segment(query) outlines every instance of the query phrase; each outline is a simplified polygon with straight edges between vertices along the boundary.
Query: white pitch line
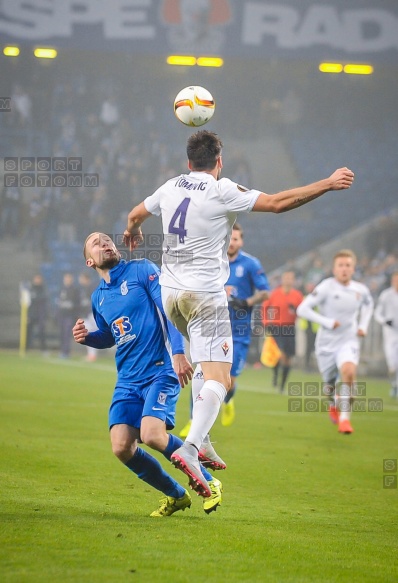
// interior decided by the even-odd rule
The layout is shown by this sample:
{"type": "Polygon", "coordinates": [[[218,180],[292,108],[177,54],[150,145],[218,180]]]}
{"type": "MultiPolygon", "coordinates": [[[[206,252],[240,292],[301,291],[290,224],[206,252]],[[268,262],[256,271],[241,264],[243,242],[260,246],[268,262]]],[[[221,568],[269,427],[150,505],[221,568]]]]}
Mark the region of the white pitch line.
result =
{"type": "MultiPolygon", "coordinates": [[[[97,363],[96,364],[75,361],[71,360],[71,361],[61,359],[51,360],[49,359],[45,362],[55,365],[61,365],[79,368],[90,369],[94,372],[98,370],[99,371],[112,372],[116,373],[115,366],[97,363]]],[[[248,392],[258,394],[269,394],[277,396],[276,390],[268,388],[257,388],[245,385],[239,383],[238,387],[238,391],[248,392]]],[[[387,405],[383,404],[383,410],[396,411],[398,412],[398,405],[387,405]]],[[[269,411],[270,414],[283,414],[285,413],[276,411],[274,412],[269,411]]],[[[281,395],[281,398],[286,398],[288,395],[281,395]]]]}

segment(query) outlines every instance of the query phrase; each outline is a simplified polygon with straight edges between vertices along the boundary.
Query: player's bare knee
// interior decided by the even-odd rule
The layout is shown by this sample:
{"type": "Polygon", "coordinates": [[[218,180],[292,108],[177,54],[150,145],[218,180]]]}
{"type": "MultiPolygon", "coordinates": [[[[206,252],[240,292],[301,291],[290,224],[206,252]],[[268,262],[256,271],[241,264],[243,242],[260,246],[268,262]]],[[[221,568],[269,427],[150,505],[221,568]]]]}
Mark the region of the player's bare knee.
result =
{"type": "Polygon", "coordinates": [[[233,390],[235,383],[233,382],[232,381],[230,377],[229,377],[227,378],[226,378],[224,383],[222,383],[226,389],[227,392],[229,392],[232,390],[233,390]]]}
{"type": "Polygon", "coordinates": [[[123,459],[125,457],[126,453],[126,449],[124,448],[123,448],[122,444],[116,443],[117,444],[112,443],[112,451],[115,456],[119,459],[123,459]]]}
{"type": "Polygon", "coordinates": [[[212,380],[220,383],[224,386],[227,391],[229,391],[231,387],[231,377],[230,373],[231,365],[227,363],[211,362],[201,362],[203,372],[205,381],[212,380]]]}
{"type": "Polygon", "coordinates": [[[146,445],[151,448],[162,452],[167,444],[168,438],[166,431],[164,426],[160,427],[156,424],[154,427],[150,424],[143,424],[141,428],[140,437],[142,442],[146,445]]]}
{"type": "Polygon", "coordinates": [[[136,441],[132,442],[128,440],[119,439],[111,442],[112,451],[115,456],[122,461],[125,461],[126,458],[130,459],[132,455],[134,455],[137,445],[136,441]]]}
{"type": "Polygon", "coordinates": [[[152,449],[159,450],[161,449],[162,441],[163,441],[159,436],[155,435],[149,435],[144,439],[142,439],[143,443],[152,449]]]}
{"type": "Polygon", "coordinates": [[[233,387],[230,374],[229,373],[225,373],[223,374],[221,370],[221,373],[215,380],[221,383],[225,388],[228,393],[232,388],[233,387]]]}
{"type": "Polygon", "coordinates": [[[348,364],[343,366],[341,370],[342,382],[345,383],[353,383],[356,379],[356,366],[352,364],[348,364]]]}
{"type": "Polygon", "coordinates": [[[165,441],[165,437],[163,434],[161,435],[157,433],[149,433],[149,432],[140,437],[141,438],[143,443],[152,449],[159,450],[157,451],[161,451],[164,449],[165,441]]]}
{"type": "Polygon", "coordinates": [[[167,445],[169,438],[166,429],[165,421],[159,418],[148,416],[144,416],[141,423],[140,434],[140,438],[143,443],[149,447],[158,451],[164,451],[167,445]]]}

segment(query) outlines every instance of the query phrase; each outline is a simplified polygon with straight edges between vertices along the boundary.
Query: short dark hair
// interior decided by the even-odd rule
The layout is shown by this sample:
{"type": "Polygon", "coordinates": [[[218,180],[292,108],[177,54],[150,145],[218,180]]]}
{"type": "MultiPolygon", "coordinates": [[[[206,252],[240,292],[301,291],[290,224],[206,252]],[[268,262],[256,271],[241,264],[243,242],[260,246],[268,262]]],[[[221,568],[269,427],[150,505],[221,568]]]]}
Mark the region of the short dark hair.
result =
{"type": "Polygon", "coordinates": [[[232,227],[232,230],[235,231],[239,231],[241,235],[242,239],[243,237],[243,229],[241,225],[237,222],[235,222],[232,227]]]}
{"type": "Polygon", "coordinates": [[[215,168],[217,161],[221,155],[223,145],[217,134],[206,130],[201,130],[190,136],[187,143],[187,157],[191,164],[192,170],[202,171],[205,170],[211,170],[215,168]]]}

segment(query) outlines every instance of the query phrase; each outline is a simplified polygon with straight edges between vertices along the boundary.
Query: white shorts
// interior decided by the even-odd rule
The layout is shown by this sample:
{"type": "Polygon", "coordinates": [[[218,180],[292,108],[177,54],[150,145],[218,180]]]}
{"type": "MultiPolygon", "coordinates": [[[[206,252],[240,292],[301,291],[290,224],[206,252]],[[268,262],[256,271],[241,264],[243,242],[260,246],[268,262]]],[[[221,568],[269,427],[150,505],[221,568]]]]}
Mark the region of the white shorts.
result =
{"type": "Polygon", "coordinates": [[[327,352],[323,349],[316,353],[316,357],[319,370],[322,376],[324,382],[333,382],[337,377],[339,370],[344,363],[351,362],[358,366],[360,355],[360,346],[359,337],[348,341],[343,344],[334,352],[327,352]]]}
{"type": "Polygon", "coordinates": [[[190,350],[192,362],[223,362],[232,363],[233,357],[233,347],[231,327],[226,293],[222,291],[214,293],[187,291],[161,286],[162,301],[166,315],[175,326],[190,342],[190,350]]]}
{"type": "Polygon", "coordinates": [[[398,371],[398,332],[394,329],[387,326],[383,326],[383,346],[386,360],[389,371],[398,371]]]}

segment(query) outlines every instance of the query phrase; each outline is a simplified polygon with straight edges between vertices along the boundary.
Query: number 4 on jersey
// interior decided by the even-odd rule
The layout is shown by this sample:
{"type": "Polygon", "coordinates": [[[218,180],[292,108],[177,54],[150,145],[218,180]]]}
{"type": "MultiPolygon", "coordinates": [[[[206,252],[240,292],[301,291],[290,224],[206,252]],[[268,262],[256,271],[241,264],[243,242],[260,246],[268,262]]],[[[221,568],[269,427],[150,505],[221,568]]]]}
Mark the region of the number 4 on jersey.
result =
{"type": "Polygon", "coordinates": [[[177,208],[174,214],[171,219],[168,229],[168,232],[179,236],[179,242],[184,244],[184,240],[187,235],[187,230],[185,229],[185,225],[187,210],[191,200],[190,198],[184,198],[180,205],[177,208]],[[178,221],[178,227],[176,224],[178,221]]]}

